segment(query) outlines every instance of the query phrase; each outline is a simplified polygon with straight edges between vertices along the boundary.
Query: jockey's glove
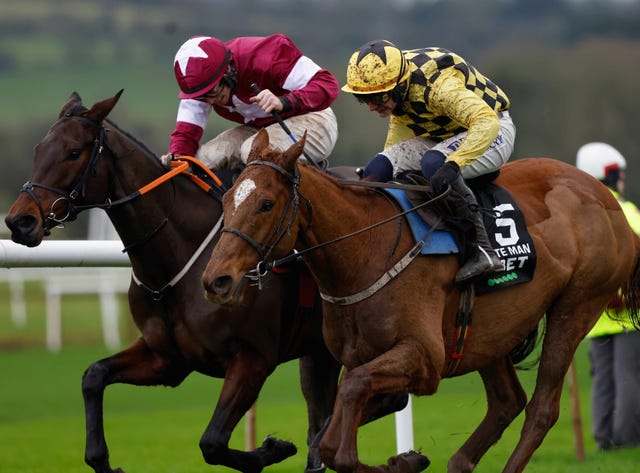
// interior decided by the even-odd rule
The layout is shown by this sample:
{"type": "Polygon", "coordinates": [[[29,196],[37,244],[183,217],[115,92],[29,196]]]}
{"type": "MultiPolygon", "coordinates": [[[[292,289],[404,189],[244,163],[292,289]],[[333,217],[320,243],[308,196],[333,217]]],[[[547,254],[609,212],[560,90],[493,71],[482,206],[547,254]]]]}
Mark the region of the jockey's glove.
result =
{"type": "Polygon", "coordinates": [[[433,193],[438,195],[442,193],[459,177],[460,171],[458,164],[453,161],[448,161],[443,164],[433,175],[430,180],[430,183],[433,193]]]}

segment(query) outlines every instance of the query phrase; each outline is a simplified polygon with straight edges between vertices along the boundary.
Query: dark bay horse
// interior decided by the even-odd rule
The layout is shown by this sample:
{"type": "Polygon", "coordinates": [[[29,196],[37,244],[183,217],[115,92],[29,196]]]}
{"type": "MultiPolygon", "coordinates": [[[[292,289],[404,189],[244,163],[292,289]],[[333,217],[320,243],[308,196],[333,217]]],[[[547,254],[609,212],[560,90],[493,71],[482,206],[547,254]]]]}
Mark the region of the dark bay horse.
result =
{"type": "MultiPolygon", "coordinates": [[[[92,207],[104,208],[128,250],[132,268],[132,281],[129,291],[130,310],[141,335],[128,349],[90,365],[83,376],[82,385],[86,415],[86,440],[85,461],[98,473],[122,472],[119,468],[111,468],[103,426],[103,394],[106,386],[116,383],[177,386],[192,372],[225,379],[212,417],[200,441],[205,462],[254,473],[295,453],[295,445],[269,436],[257,450],[246,452],[230,449],[228,443],[234,429],[245,413],[255,402],[266,378],[280,363],[299,358],[302,390],[308,406],[308,439],[314,438],[330,414],[335,398],[340,367],[323,344],[321,304],[312,284],[310,302],[299,308],[301,269],[297,267],[264,280],[262,292],[255,287],[246,287],[246,303],[232,309],[215,305],[205,299],[200,277],[218,235],[222,214],[220,198],[208,194],[184,173],[164,182],[167,170],[147,148],[106,118],[118,101],[121,92],[86,109],[75,91],[66,102],[58,118],[35,149],[33,173],[6,217],[14,241],[32,247],[38,245],[54,226],[73,219],[80,210],[92,207]]],[[[307,469],[318,469],[322,464],[316,451],[309,451],[307,469]]]]}
{"type": "Polygon", "coordinates": [[[210,300],[230,307],[242,303],[245,274],[258,278],[295,248],[314,274],[324,301],[324,338],[331,352],[345,366],[332,419],[320,443],[320,455],[327,466],[339,472],[390,472],[413,473],[425,468],[429,461],[418,451],[391,457],[387,465],[374,467],[360,464],[357,451],[357,428],[373,396],[385,393],[410,392],[421,396],[435,393],[442,378],[480,372],[489,402],[485,418],[448,463],[448,473],[471,472],[483,455],[524,408],[526,413],[520,439],[502,472],[521,473],[558,417],[563,381],[576,348],[619,289],[638,324],[639,269],[640,241],[630,228],[615,198],[604,185],[570,165],[548,158],[524,159],[505,165],[496,183],[509,190],[522,210],[537,253],[537,267],[533,280],[474,298],[473,325],[463,357],[453,372],[448,370],[458,340],[455,321],[462,290],[453,281],[459,264],[456,254],[420,256],[401,269],[396,266],[414,247],[413,237],[395,202],[377,190],[349,185],[297,161],[305,141],[301,140],[284,153],[270,148],[264,132],[255,141],[247,166],[223,200],[225,227],[202,278],[210,300]],[[509,352],[537,326],[544,316],[546,324],[535,389],[529,402],[518,379],[509,352]],[[384,274],[397,273],[386,281],[384,274]]]}

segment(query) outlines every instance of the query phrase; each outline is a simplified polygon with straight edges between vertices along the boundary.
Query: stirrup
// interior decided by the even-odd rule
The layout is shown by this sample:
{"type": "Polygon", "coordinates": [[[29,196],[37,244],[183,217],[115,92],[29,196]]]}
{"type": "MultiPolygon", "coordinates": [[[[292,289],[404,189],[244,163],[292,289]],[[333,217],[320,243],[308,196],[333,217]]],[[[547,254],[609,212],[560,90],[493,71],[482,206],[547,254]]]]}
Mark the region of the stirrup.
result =
{"type": "Polygon", "coordinates": [[[505,268],[501,260],[492,252],[490,253],[480,245],[478,245],[472,258],[468,259],[455,275],[455,283],[463,283],[469,280],[488,273],[504,271],[505,268]]]}

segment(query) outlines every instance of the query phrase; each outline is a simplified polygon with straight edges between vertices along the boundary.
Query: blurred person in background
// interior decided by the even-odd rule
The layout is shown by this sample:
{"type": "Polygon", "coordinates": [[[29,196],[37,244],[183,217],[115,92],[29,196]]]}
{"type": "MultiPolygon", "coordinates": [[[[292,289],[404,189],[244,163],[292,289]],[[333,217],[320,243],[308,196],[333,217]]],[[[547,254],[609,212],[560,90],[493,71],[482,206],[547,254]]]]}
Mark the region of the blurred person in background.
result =
{"type": "MultiPolygon", "coordinates": [[[[633,326],[624,312],[619,312],[620,305],[614,301],[607,310],[614,313],[612,319],[606,311],[600,318],[587,336],[589,340],[589,356],[593,378],[592,391],[592,402],[593,436],[600,450],[605,450],[640,445],[640,334],[633,326]]],[[[629,223],[636,233],[640,235],[640,211],[633,203],[623,198],[625,179],[626,160],[620,152],[608,143],[592,142],[584,145],[577,151],[576,166],[599,180],[607,186],[618,200],[629,223]]]]}
{"type": "Polygon", "coordinates": [[[334,148],[338,135],[337,120],[330,106],[339,95],[339,84],[335,77],[302,53],[288,37],[281,33],[265,37],[241,37],[225,42],[213,37],[195,36],[186,41],[177,51],[174,61],[174,72],[180,91],[176,126],[171,135],[168,153],[162,157],[163,162],[180,155],[195,156],[211,168],[234,167],[245,163],[255,134],[263,127],[268,131],[271,146],[285,150],[292,145],[292,138],[277,122],[274,112],[284,119],[292,135],[298,138],[306,131],[305,156],[321,164],[334,148]],[[201,147],[200,142],[211,111],[239,125],[223,132],[201,147]]]}
{"type": "Polygon", "coordinates": [[[465,180],[493,173],[508,161],[513,151],[515,138],[515,127],[509,114],[510,102],[504,91],[457,54],[442,48],[432,47],[403,51],[387,40],[375,40],[365,44],[352,54],[347,67],[347,83],[342,90],[353,94],[358,101],[383,118],[389,118],[389,126],[383,150],[371,159],[363,170],[363,177],[378,181],[389,181],[403,171],[411,170],[420,171],[429,181],[433,194],[441,194],[450,186],[452,190],[447,196],[453,216],[469,221],[473,229],[474,244],[469,256],[457,273],[455,279],[457,283],[463,283],[483,274],[505,270],[491,245],[474,194],[466,185],[465,180]]]}

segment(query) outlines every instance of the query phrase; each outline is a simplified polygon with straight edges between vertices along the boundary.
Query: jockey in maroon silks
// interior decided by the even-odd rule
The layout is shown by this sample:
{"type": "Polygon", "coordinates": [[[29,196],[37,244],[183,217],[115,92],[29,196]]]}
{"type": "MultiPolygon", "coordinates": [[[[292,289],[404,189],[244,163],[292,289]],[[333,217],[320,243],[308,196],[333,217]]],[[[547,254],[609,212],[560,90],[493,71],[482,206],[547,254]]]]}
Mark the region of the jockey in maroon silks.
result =
{"type": "Polygon", "coordinates": [[[330,106],[339,94],[339,84],[335,77],[302,53],[287,36],[280,34],[264,37],[241,37],[225,42],[213,37],[201,36],[192,37],[179,48],[174,61],[174,71],[180,90],[176,127],[171,135],[168,155],[163,156],[164,160],[181,155],[196,156],[211,168],[232,167],[245,163],[255,134],[262,127],[266,128],[272,146],[287,150],[295,137],[301,137],[306,132],[305,156],[317,163],[323,163],[334,148],[338,135],[336,118],[330,106]],[[240,125],[224,131],[207,143],[199,146],[211,111],[240,125]],[[281,118],[290,130],[285,130],[275,118],[281,118]]]}

